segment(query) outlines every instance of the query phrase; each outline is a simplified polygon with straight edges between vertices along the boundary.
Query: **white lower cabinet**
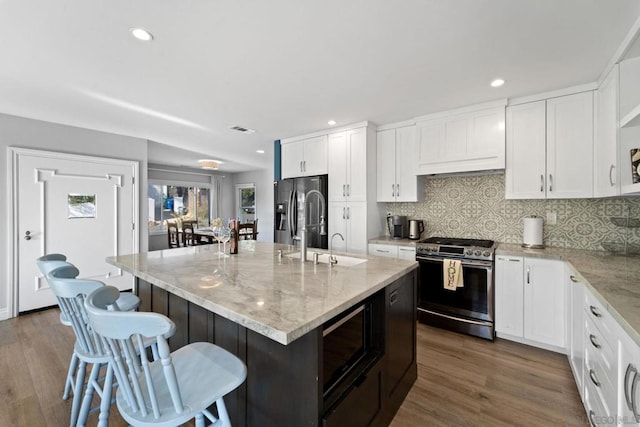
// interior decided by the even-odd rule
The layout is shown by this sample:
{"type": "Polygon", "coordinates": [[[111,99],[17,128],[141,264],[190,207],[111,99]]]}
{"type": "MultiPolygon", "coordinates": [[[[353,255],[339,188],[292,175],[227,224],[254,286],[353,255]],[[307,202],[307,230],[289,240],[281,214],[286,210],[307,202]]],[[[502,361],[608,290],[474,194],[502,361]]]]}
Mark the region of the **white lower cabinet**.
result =
{"type": "Polygon", "coordinates": [[[522,341],[529,344],[564,352],[566,343],[565,335],[566,309],[566,287],[564,279],[564,261],[525,257],[501,256],[496,257],[495,294],[496,306],[495,310],[496,330],[499,336],[522,341]]]}
{"type": "Polygon", "coordinates": [[[369,243],[368,248],[368,254],[373,255],[394,258],[409,260],[415,260],[416,255],[416,251],[415,247],[411,246],[389,244],[369,243]]]}

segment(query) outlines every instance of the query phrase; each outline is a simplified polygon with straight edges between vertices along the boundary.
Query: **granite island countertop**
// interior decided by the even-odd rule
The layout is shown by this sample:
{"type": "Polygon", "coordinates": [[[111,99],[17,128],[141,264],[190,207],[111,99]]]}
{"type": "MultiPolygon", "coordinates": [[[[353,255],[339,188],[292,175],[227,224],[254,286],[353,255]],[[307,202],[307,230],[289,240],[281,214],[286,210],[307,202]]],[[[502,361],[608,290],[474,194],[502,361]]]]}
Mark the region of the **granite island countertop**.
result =
{"type": "MultiPolygon", "coordinates": [[[[246,240],[240,242],[239,254],[217,258],[218,245],[205,245],[118,256],[107,258],[107,262],[121,268],[137,277],[282,344],[288,344],[410,272],[418,267],[418,262],[356,254],[342,254],[369,261],[349,267],[338,265],[331,267],[327,264],[300,263],[298,259],[277,256],[280,249],[285,254],[297,251],[293,246],[246,240]]],[[[308,249],[313,251],[329,253],[319,249],[308,249]]]]}
{"type": "Polygon", "coordinates": [[[612,315],[633,340],[640,346],[640,256],[634,255],[618,255],[603,251],[592,251],[562,248],[529,249],[515,244],[508,244],[500,243],[496,251],[496,255],[505,255],[534,257],[567,261],[580,276],[582,282],[586,284],[594,295],[612,315]]]}

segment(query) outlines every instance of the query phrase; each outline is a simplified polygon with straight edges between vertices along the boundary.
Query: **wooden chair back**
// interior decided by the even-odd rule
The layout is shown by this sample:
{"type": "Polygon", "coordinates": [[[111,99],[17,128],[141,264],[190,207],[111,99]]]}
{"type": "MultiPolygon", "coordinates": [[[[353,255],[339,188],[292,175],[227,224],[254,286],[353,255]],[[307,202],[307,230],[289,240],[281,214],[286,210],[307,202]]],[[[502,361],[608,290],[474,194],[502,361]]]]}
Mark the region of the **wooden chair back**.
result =
{"type": "Polygon", "coordinates": [[[195,237],[194,232],[195,228],[197,228],[197,220],[182,220],[182,229],[184,246],[191,246],[199,244],[198,239],[195,237]]]}
{"type": "Polygon", "coordinates": [[[257,231],[257,219],[251,223],[239,224],[238,227],[238,235],[239,239],[246,240],[256,240],[258,232],[257,231]]]}

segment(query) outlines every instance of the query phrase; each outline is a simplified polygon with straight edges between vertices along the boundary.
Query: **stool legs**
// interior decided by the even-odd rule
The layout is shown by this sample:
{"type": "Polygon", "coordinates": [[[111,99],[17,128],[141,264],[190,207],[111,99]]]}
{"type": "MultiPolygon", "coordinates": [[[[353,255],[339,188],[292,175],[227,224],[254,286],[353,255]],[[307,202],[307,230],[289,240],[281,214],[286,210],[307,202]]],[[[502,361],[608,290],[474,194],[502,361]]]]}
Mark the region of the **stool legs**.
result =
{"type": "Polygon", "coordinates": [[[81,400],[84,381],[86,370],[86,362],[80,361],[76,375],[76,380],[72,405],[70,422],[70,426],[74,427],[77,423],[80,409],[80,404],[81,400]]]}
{"type": "Polygon", "coordinates": [[[74,384],[74,374],[77,368],[79,360],[77,355],[74,350],[71,358],[67,375],[63,396],[63,400],[68,400],[70,391],[73,390],[75,395],[74,384]]]}

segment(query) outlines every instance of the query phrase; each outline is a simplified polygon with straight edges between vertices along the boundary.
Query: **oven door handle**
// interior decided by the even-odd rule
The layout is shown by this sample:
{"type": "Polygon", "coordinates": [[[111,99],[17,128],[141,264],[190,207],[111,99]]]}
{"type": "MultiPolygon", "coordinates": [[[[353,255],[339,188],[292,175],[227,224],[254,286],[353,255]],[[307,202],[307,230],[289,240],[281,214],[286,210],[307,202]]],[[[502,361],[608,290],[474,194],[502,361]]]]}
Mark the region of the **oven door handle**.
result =
{"type": "MultiPolygon", "coordinates": [[[[485,268],[492,269],[493,267],[493,262],[489,261],[474,261],[470,260],[460,259],[462,266],[475,267],[485,268]]],[[[421,261],[443,262],[445,258],[438,257],[434,257],[416,256],[416,261],[420,262],[421,261]]]]}

